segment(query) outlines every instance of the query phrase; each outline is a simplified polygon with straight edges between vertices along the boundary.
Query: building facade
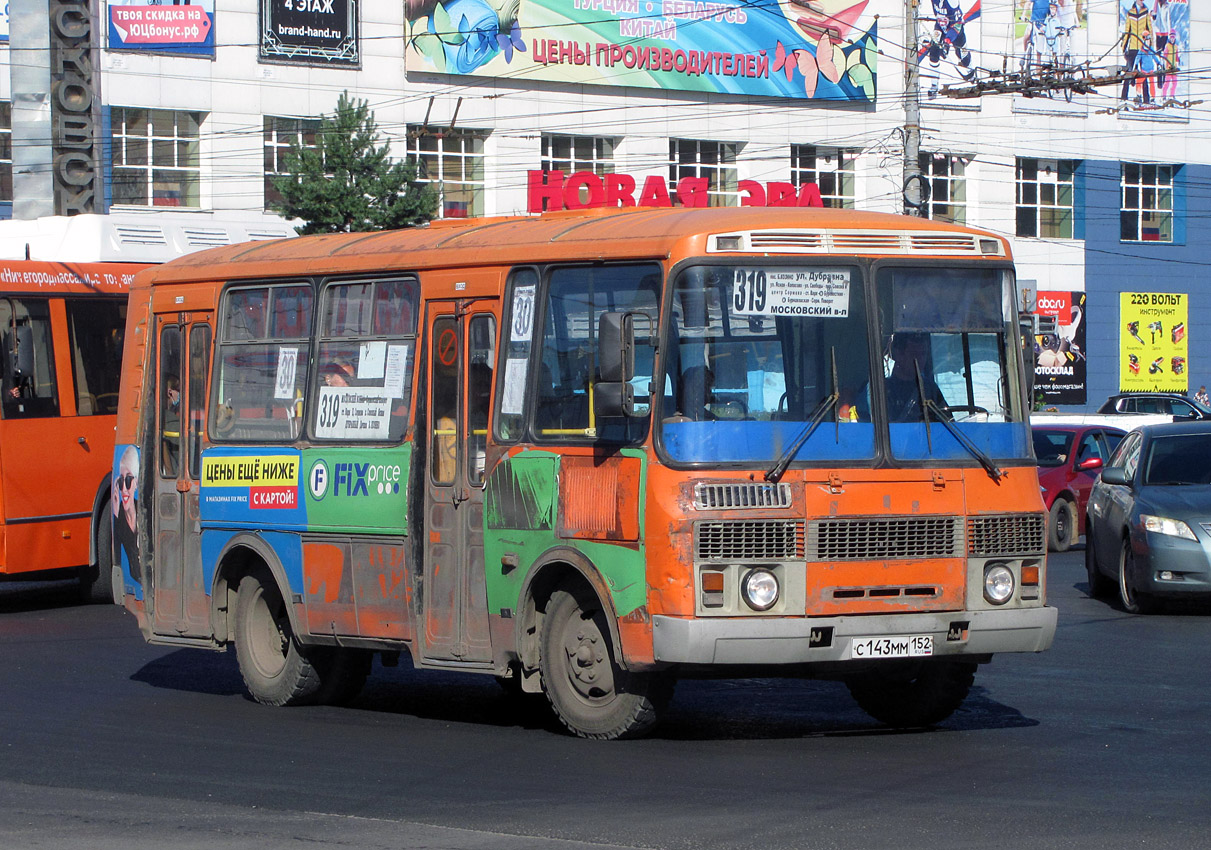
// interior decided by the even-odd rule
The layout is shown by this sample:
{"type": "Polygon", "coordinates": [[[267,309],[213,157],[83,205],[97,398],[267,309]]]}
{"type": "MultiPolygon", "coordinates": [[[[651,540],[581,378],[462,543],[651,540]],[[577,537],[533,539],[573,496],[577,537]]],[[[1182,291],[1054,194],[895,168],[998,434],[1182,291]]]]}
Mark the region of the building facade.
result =
{"type": "Polygon", "coordinates": [[[218,214],[264,211],[290,143],[307,144],[342,92],[367,101],[395,156],[413,158],[440,193],[442,216],[500,215],[590,203],[823,204],[892,212],[905,211],[905,173],[921,172],[909,188],[930,190],[918,211],[1014,236],[1024,310],[1047,314],[1038,330],[1046,402],[1068,410],[1092,407],[1119,388],[1192,390],[1211,381],[1211,328],[1198,321],[1211,299],[1204,272],[1211,260],[1207,82],[1192,71],[1211,24],[1206,7],[1170,0],[1094,3],[844,0],[756,4],[742,0],[270,0],[162,5],[154,0],[11,0],[0,78],[0,216],[20,218],[91,212],[180,209],[218,214]],[[1160,311],[1123,297],[1153,293],[1183,296],[1160,311]]]}

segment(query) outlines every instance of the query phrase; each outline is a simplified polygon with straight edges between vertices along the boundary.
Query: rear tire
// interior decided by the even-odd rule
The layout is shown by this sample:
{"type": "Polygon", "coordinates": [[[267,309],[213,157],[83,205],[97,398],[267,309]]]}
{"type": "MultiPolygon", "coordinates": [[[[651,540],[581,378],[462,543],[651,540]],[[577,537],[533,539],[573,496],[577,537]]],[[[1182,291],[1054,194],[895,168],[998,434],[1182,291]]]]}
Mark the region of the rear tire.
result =
{"type": "Polygon", "coordinates": [[[96,564],[83,566],[79,571],[81,599],[88,604],[104,603],[123,604],[122,581],[120,567],[115,570],[112,552],[112,528],[110,503],[106,502],[102,507],[101,519],[98,523],[95,536],[96,564]]]}
{"type": "Polygon", "coordinates": [[[916,665],[912,664],[881,669],[852,678],[845,683],[859,706],[875,719],[887,725],[898,728],[932,726],[948,718],[965,700],[973,684],[977,665],[969,662],[925,661],[916,665]]]}
{"type": "Polygon", "coordinates": [[[284,601],[274,581],[266,573],[256,572],[245,576],[239,584],[235,628],[236,653],[242,677],[251,696],[260,703],[273,706],[299,705],[313,702],[321,687],[320,675],[294,636],[284,601]]]}
{"type": "Polygon", "coordinates": [[[1056,552],[1067,552],[1072,542],[1073,527],[1075,520],[1075,514],[1072,503],[1064,498],[1060,497],[1055,500],[1050,511],[1048,529],[1048,545],[1050,550],[1056,552]]]}
{"type": "Polygon", "coordinates": [[[580,588],[564,588],[553,593],[547,605],[541,632],[541,662],[542,686],[557,716],[569,730],[580,737],[606,739],[638,737],[650,731],[657,723],[672,694],[672,681],[657,674],[642,674],[625,671],[618,664],[604,610],[594,592],[580,588]]]}

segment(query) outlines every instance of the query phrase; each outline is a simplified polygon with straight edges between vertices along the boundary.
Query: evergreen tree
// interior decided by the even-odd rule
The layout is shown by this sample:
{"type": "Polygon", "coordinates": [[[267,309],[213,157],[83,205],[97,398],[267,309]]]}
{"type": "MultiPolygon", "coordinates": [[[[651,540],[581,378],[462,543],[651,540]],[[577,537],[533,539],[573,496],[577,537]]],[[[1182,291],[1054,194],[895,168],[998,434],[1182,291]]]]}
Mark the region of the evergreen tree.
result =
{"type": "Polygon", "coordinates": [[[293,144],[285,160],[287,173],[274,179],[274,186],[283,200],[269,204],[271,208],[288,217],[302,219],[306,224],[295,229],[301,234],[374,231],[419,225],[433,219],[437,208],[437,197],[433,187],[416,183],[416,167],[405,161],[391,161],[386,143],[381,144],[376,123],[366,100],[353,101],[346,91],[340,95],[334,115],[322,118],[314,147],[293,144]]]}

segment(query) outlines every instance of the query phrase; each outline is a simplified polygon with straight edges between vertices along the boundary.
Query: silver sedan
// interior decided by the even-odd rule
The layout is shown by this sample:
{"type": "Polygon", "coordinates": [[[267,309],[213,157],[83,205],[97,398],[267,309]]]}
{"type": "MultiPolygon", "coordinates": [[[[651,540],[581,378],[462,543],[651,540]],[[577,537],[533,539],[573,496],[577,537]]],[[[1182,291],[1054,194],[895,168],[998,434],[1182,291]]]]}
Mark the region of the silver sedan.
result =
{"type": "Polygon", "coordinates": [[[1187,422],[1144,426],[1133,431],[1121,442],[1090,493],[1086,523],[1086,565],[1091,596],[1109,595],[1117,585],[1123,608],[1132,613],[1147,613],[1156,609],[1162,599],[1211,595],[1211,422],[1187,422]]]}

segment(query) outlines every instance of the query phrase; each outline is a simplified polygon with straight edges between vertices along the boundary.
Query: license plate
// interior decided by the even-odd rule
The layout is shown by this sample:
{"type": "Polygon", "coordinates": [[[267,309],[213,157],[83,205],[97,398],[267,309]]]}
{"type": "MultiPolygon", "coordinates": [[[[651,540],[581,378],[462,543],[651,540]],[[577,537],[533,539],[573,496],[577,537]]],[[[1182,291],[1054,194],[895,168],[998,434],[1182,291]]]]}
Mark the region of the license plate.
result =
{"type": "Polygon", "coordinates": [[[898,658],[930,656],[933,650],[933,639],[930,635],[918,636],[877,637],[853,639],[850,646],[850,659],[875,659],[898,658]]]}

